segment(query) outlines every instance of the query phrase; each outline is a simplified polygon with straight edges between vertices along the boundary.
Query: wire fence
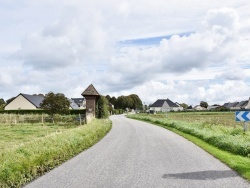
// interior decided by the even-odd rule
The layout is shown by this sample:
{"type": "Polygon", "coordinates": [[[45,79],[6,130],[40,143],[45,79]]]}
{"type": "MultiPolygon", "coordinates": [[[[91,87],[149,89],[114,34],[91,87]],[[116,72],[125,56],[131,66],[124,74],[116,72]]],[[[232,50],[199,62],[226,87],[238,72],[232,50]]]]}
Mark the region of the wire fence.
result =
{"type": "Polygon", "coordinates": [[[54,118],[53,118],[47,114],[0,114],[0,124],[13,125],[22,124],[26,124],[28,123],[33,124],[37,123],[40,124],[52,123],[54,122],[67,124],[65,123],[73,123],[81,125],[85,123],[85,114],[71,115],[57,115],[59,114],[54,115],[54,118]]]}

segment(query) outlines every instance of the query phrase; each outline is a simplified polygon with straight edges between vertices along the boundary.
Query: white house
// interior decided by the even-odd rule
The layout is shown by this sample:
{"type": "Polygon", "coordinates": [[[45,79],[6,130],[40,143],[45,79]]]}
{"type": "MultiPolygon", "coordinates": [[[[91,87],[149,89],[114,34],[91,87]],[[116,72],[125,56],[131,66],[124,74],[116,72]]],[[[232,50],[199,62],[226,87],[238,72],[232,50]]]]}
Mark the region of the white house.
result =
{"type": "Polygon", "coordinates": [[[158,99],[156,102],[151,105],[150,106],[150,111],[158,112],[162,112],[177,111],[183,110],[183,108],[179,106],[175,103],[168,99],[158,99]]]}
{"type": "Polygon", "coordinates": [[[4,110],[16,110],[20,109],[25,110],[33,110],[38,109],[40,108],[40,104],[44,99],[44,97],[36,95],[32,95],[24,94],[20,93],[16,98],[4,107],[4,110]]]}
{"type": "Polygon", "coordinates": [[[210,105],[212,106],[208,106],[207,109],[208,110],[214,110],[219,107],[221,106],[219,105],[210,105]]]}
{"type": "Polygon", "coordinates": [[[199,105],[196,105],[193,109],[197,111],[200,111],[207,110],[207,109],[199,105]]]}
{"type": "MultiPolygon", "coordinates": [[[[20,93],[16,98],[4,107],[4,110],[16,110],[20,109],[25,110],[30,110],[41,109],[40,106],[40,105],[44,99],[44,97],[39,95],[34,95],[24,94],[20,93]]],[[[86,102],[84,98],[70,98],[72,99],[68,99],[70,103],[70,109],[85,109],[86,107],[86,102]]]]}
{"type": "Polygon", "coordinates": [[[85,109],[86,107],[86,102],[85,98],[72,98],[70,99],[74,101],[74,102],[78,107],[78,109],[85,109]]]}
{"type": "Polygon", "coordinates": [[[247,103],[244,107],[246,109],[250,109],[250,96],[249,99],[247,103]]]}

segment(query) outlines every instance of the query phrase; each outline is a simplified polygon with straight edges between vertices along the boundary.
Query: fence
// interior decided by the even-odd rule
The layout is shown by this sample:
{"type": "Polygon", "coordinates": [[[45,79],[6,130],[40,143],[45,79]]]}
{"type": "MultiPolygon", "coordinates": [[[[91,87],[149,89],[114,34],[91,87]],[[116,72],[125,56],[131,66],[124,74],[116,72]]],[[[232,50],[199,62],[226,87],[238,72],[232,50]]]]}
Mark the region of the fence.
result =
{"type": "MultiPolygon", "coordinates": [[[[49,123],[53,123],[53,120],[49,115],[45,114],[0,114],[0,124],[12,125],[21,124],[32,123],[30,124],[38,123],[42,124],[49,123]]],[[[85,114],[71,115],[60,115],[56,114],[54,117],[54,121],[57,123],[73,123],[77,124],[79,123],[81,125],[85,123],[85,114]]]]}

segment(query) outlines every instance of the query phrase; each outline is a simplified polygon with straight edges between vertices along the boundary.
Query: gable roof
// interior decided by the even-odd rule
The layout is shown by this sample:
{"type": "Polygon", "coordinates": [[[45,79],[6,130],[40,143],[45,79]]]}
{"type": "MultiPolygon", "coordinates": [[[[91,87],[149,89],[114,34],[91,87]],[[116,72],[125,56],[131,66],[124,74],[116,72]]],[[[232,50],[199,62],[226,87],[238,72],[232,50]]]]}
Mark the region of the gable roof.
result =
{"type": "Polygon", "coordinates": [[[248,101],[246,100],[247,101],[242,101],[237,104],[236,107],[243,107],[247,105],[248,101]]]}
{"type": "Polygon", "coordinates": [[[236,105],[240,102],[232,102],[234,103],[229,103],[227,107],[230,107],[228,108],[232,107],[236,107],[236,105]]]}
{"type": "Polygon", "coordinates": [[[227,108],[228,108],[229,103],[226,103],[221,106],[223,106],[227,108]]]}
{"type": "Polygon", "coordinates": [[[44,97],[36,95],[23,94],[21,93],[17,96],[21,95],[34,105],[35,107],[40,108],[40,105],[43,100],[44,100],[44,97]]]}
{"type": "Polygon", "coordinates": [[[81,105],[82,105],[85,100],[84,98],[71,98],[71,100],[73,100],[76,104],[81,105]]]}
{"type": "Polygon", "coordinates": [[[79,109],[78,103],[77,105],[74,100],[70,99],[68,99],[70,103],[70,107],[73,109],[79,109]]]}
{"type": "Polygon", "coordinates": [[[100,96],[100,95],[92,84],[88,86],[86,90],[82,93],[82,96],[100,96]]]}
{"type": "Polygon", "coordinates": [[[179,107],[179,106],[170,100],[168,99],[159,99],[149,107],[162,107],[165,101],[167,103],[169,107],[179,107]]]}

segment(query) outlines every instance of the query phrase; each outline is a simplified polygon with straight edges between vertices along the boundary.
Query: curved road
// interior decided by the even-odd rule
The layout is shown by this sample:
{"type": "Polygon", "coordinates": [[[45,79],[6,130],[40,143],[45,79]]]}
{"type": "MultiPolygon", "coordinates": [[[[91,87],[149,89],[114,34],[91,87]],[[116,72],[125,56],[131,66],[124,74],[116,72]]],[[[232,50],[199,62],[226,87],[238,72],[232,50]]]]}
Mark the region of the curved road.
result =
{"type": "Polygon", "coordinates": [[[41,177],[26,186],[28,188],[65,188],[75,188],[79,187],[96,188],[133,188],[131,187],[153,188],[182,187],[180,188],[190,187],[194,188],[209,187],[214,188],[221,187],[234,188],[238,187],[243,188],[249,188],[250,184],[245,180],[240,177],[228,167],[192,143],[181,137],[165,129],[144,122],[128,119],[121,115],[117,116],[110,116],[113,123],[113,128],[107,136],[94,146],[41,177]]]}

